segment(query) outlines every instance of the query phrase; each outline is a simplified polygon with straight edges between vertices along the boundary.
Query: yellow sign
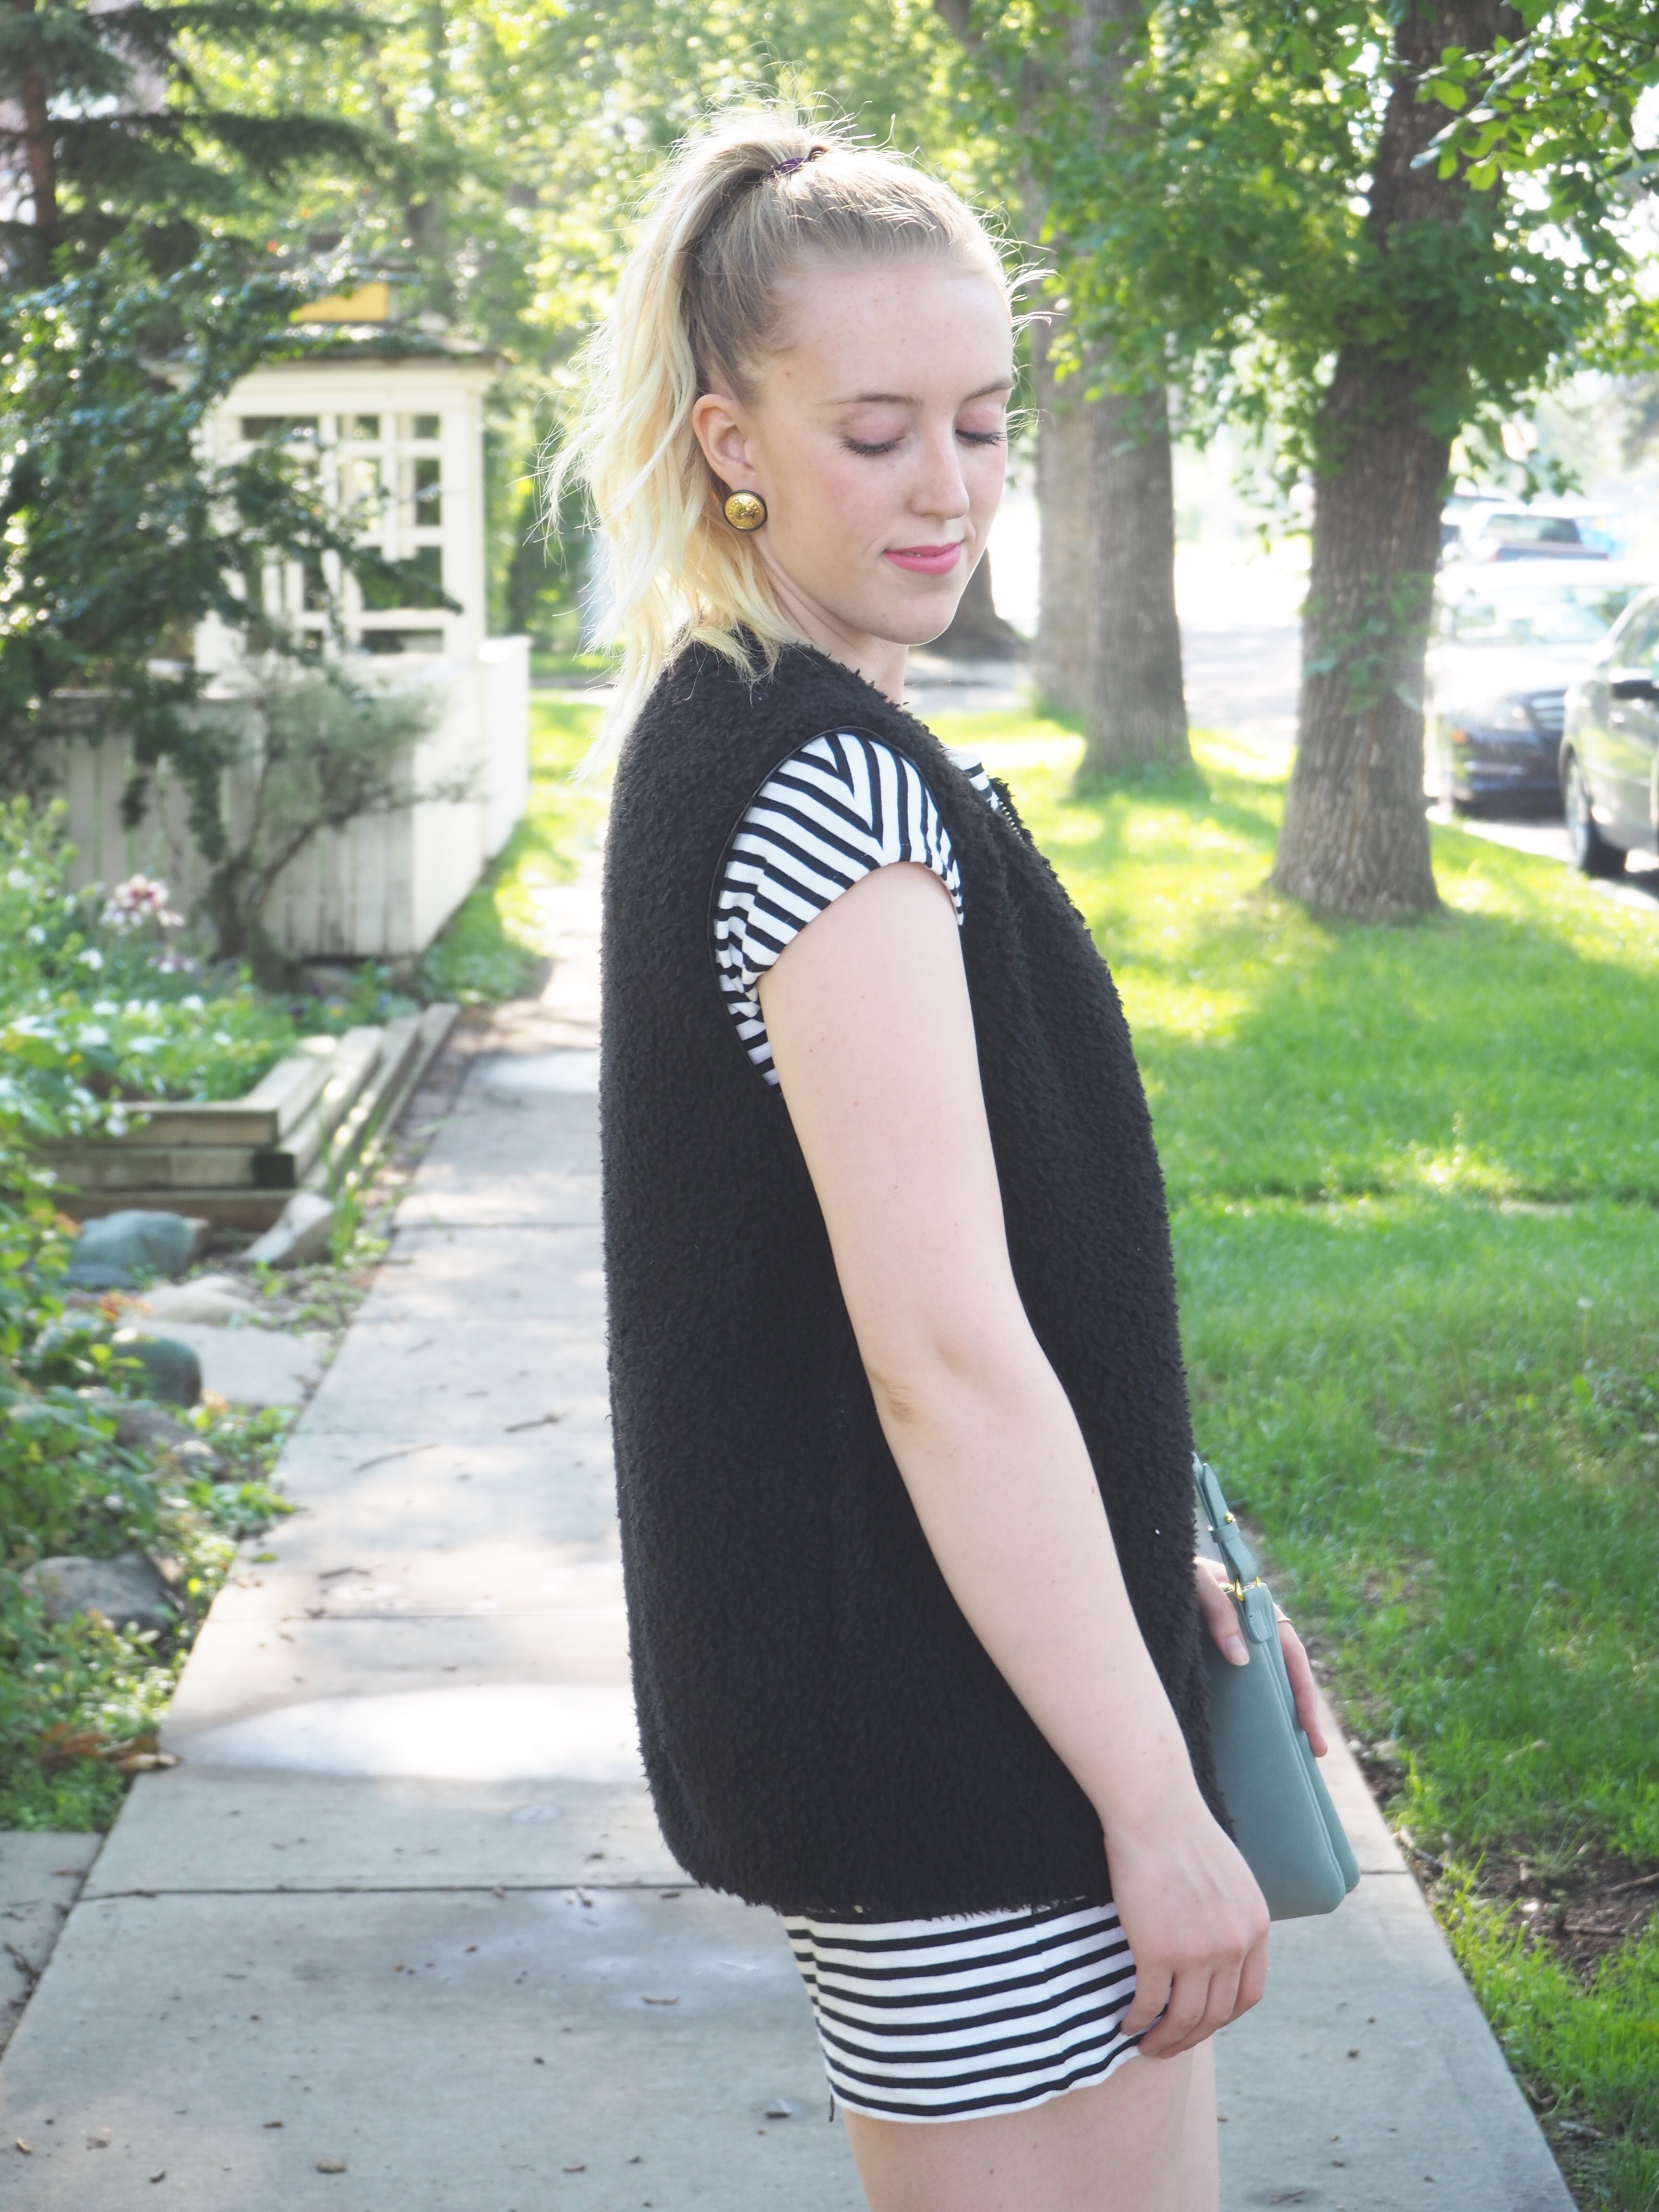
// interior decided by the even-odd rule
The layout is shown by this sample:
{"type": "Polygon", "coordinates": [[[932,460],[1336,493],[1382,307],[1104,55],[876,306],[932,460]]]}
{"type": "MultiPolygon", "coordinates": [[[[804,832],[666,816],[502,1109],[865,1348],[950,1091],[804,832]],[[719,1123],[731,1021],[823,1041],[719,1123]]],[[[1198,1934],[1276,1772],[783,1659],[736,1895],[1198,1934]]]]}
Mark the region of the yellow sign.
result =
{"type": "Polygon", "coordinates": [[[329,295],[297,309],[291,319],[297,323],[350,324],[389,322],[392,319],[392,288],[388,281],[374,281],[349,294],[329,295]]]}

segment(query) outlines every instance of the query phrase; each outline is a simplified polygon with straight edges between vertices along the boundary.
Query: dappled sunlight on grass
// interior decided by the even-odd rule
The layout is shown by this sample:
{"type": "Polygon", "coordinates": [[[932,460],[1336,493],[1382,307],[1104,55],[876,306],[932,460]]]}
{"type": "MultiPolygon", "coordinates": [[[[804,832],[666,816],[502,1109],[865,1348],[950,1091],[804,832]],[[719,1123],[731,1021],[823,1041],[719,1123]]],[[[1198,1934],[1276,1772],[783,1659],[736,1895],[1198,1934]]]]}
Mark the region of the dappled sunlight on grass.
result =
{"type": "Polygon", "coordinates": [[[1600,1203],[1545,1216],[1414,1196],[1307,1206],[1280,1200],[1191,1205],[1176,1217],[1185,1333],[1200,1443],[1222,1462],[1324,1635],[1328,1669],[1370,1736],[1403,1740],[1418,1750],[1409,1788],[1415,1827],[1469,1850],[1509,1842],[1534,1853],[1587,1835],[1640,1859],[1659,1859],[1659,1668],[1651,1652],[1652,1590],[1659,1585],[1659,1516],[1652,1509],[1659,1455],[1659,1246],[1648,1211],[1600,1203]]]}
{"type": "Polygon", "coordinates": [[[1659,1024],[1641,1017],[1659,984],[1659,918],[1629,910],[1553,862],[1437,830],[1434,855],[1445,908],[1417,923],[1381,927],[1313,919],[1267,887],[1281,805],[1279,787],[1228,766],[1230,750],[1196,739],[1197,774],[1073,798],[1069,788],[1081,741],[1061,726],[1011,714],[941,720],[946,742],[977,745],[992,773],[1003,777],[1111,961],[1142,1061],[1172,1195],[1212,1191],[1326,1196],[1415,1188],[1551,1200],[1601,1194],[1659,1199],[1659,1024]]]}

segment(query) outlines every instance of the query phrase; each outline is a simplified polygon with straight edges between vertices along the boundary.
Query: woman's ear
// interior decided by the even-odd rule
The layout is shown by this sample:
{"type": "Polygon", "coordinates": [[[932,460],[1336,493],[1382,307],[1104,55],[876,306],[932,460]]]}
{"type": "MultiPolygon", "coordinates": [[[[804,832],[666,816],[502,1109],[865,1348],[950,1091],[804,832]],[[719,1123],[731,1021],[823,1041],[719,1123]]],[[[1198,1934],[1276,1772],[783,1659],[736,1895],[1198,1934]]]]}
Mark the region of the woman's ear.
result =
{"type": "Polygon", "coordinates": [[[701,396],[695,404],[690,422],[710,470],[732,490],[759,489],[755,470],[750,460],[748,438],[738,402],[726,394],[712,393],[701,396]]]}

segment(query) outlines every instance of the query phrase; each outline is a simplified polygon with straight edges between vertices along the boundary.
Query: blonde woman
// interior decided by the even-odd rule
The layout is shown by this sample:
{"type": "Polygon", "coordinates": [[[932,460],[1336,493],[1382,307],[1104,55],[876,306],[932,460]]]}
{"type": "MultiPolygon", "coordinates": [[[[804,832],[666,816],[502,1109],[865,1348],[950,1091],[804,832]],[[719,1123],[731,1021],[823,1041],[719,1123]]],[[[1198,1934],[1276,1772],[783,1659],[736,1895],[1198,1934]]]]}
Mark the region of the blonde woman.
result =
{"type": "Polygon", "coordinates": [[[587,404],[574,450],[607,538],[626,647],[606,878],[601,1109],[615,1440],[641,1741],[665,1838],[693,1876],[781,1912],[815,2009],[830,2081],[875,2212],[1204,2212],[1218,2191],[1210,2036],[1261,1996],[1267,1911],[1230,1836],[1211,1769],[1201,1665],[1204,1609],[1224,1639],[1232,1614],[1194,1559],[1191,1448],[1164,1201],[1142,1091],[1109,974],[1006,796],[902,710],[907,649],[944,630],[984,545],[1003,484],[1014,336],[1003,263],[971,211],[914,167],[766,112],[727,120],[673,161],[587,364],[587,404]]]}

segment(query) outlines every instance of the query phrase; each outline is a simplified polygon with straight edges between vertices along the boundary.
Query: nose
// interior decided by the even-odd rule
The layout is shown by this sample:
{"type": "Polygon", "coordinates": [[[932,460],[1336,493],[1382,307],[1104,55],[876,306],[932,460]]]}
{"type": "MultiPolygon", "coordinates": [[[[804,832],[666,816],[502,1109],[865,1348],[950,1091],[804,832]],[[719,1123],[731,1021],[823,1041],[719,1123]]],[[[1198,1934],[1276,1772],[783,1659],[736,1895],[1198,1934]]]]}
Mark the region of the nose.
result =
{"type": "Polygon", "coordinates": [[[930,428],[921,445],[921,465],[910,501],[914,512],[943,522],[954,522],[969,514],[970,505],[954,422],[951,421],[930,428]]]}

